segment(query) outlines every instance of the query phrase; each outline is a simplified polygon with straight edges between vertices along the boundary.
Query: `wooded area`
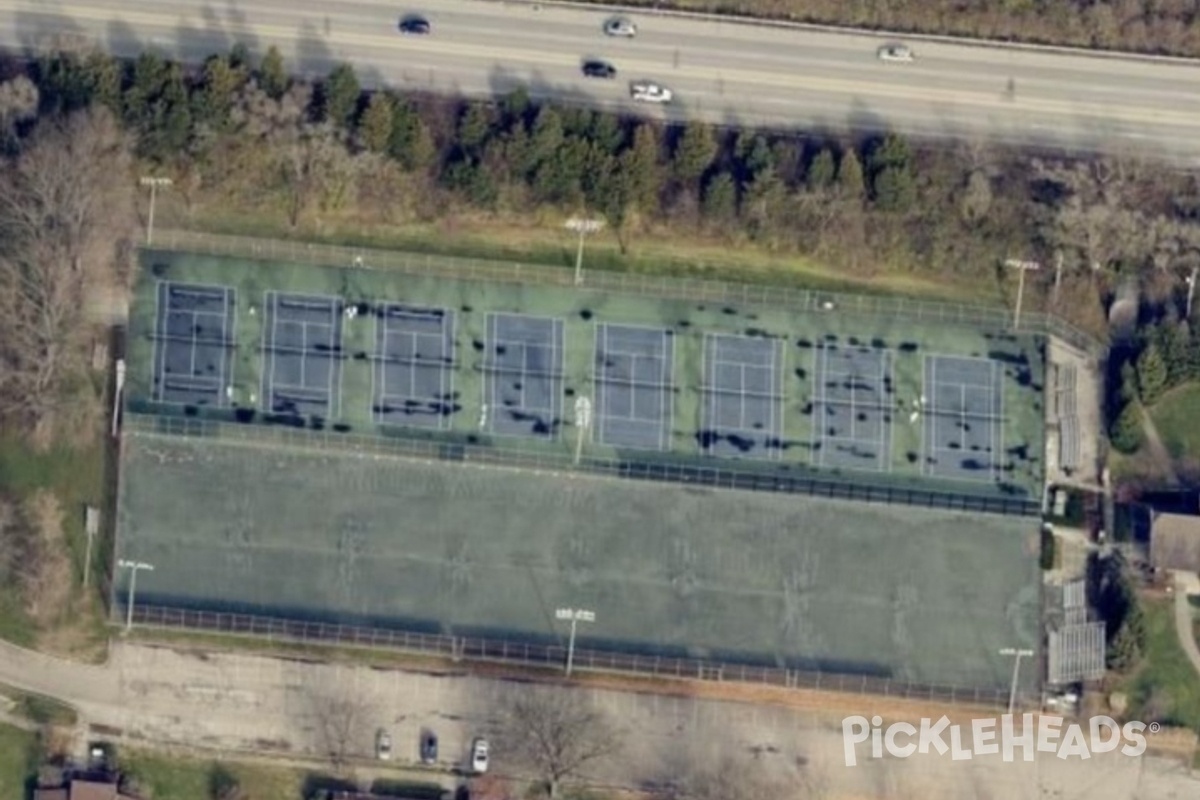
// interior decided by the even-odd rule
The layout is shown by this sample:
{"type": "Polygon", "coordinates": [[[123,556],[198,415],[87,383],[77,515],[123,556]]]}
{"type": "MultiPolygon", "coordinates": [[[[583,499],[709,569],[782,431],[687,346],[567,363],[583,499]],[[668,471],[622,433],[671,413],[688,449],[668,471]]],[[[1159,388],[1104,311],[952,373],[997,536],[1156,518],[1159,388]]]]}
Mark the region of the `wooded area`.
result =
{"type": "Polygon", "coordinates": [[[903,32],[956,36],[1156,54],[1200,57],[1200,30],[1196,25],[1199,8],[1190,0],[627,0],[628,5],[664,8],[903,32]]]}

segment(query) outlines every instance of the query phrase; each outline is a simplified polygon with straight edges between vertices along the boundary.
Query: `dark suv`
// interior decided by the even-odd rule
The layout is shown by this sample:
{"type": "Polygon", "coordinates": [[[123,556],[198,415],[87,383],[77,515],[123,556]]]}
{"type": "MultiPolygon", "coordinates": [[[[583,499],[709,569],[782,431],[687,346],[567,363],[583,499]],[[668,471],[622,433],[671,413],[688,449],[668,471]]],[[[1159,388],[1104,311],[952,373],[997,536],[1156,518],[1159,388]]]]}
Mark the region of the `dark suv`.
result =
{"type": "Polygon", "coordinates": [[[613,65],[605,61],[595,59],[591,59],[583,62],[582,69],[584,76],[591,78],[612,79],[616,77],[617,71],[613,65]]]}
{"type": "Polygon", "coordinates": [[[420,744],[420,758],[422,763],[428,765],[436,764],[438,756],[438,740],[436,734],[427,730],[422,732],[420,744]]]}
{"type": "Polygon", "coordinates": [[[401,19],[399,25],[399,31],[404,34],[419,35],[426,35],[431,33],[431,26],[428,20],[423,17],[415,15],[410,15],[401,19]]]}

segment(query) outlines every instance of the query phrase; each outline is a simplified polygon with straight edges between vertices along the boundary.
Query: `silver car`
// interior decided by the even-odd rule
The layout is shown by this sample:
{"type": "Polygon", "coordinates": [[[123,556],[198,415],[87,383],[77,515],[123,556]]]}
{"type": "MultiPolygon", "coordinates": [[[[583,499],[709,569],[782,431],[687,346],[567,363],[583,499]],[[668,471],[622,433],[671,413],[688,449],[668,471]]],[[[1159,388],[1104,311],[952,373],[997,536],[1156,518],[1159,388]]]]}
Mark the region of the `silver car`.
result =
{"type": "Polygon", "coordinates": [[[648,81],[638,81],[630,84],[630,91],[633,101],[657,104],[667,104],[673,101],[673,92],[664,86],[648,81]]]}
{"type": "Polygon", "coordinates": [[[616,17],[609,20],[605,23],[604,31],[606,35],[614,37],[632,38],[636,36],[637,32],[637,27],[630,19],[623,17],[616,17]]]}
{"type": "Polygon", "coordinates": [[[908,63],[915,61],[915,56],[911,48],[906,45],[897,43],[891,43],[880,47],[877,53],[879,59],[886,62],[895,62],[908,63]]]}

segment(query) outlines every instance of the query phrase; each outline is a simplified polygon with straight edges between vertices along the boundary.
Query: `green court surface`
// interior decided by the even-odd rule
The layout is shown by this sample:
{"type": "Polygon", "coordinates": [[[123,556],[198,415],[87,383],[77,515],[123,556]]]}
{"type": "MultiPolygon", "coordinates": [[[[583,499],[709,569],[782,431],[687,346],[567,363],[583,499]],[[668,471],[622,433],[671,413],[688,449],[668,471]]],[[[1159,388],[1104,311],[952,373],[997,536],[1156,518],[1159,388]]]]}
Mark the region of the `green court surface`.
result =
{"type": "MultiPolygon", "coordinates": [[[[851,313],[833,307],[804,313],[785,306],[749,305],[744,307],[555,285],[471,282],[431,270],[423,274],[294,265],[154,251],[144,253],[146,279],[138,287],[128,346],[128,398],[135,411],[215,416],[265,424],[314,425],[347,433],[442,438],[535,455],[572,456],[595,460],[697,463],[713,467],[836,474],[840,480],[1038,501],[1043,472],[1042,339],[964,326],[851,313]],[[204,408],[156,402],[161,318],[156,299],[163,283],[231,287],[228,334],[235,344],[221,359],[218,400],[204,408]],[[266,402],[279,371],[264,376],[273,354],[263,347],[284,328],[264,324],[267,291],[335,297],[363,313],[343,317],[336,375],[310,360],[307,380],[328,384],[337,401],[330,414],[284,418],[266,402]],[[380,419],[378,355],[380,308],[387,303],[448,311],[452,365],[434,377],[412,375],[445,391],[445,417],[407,426],[402,415],[380,419]],[[561,377],[539,383],[537,372],[503,379],[522,394],[551,393],[542,436],[515,435],[490,381],[488,359],[499,359],[487,319],[496,312],[562,321],[561,377]],[[594,356],[603,331],[631,325],[663,340],[658,362],[644,353],[632,370],[634,387],[605,389],[596,379],[609,362],[594,356]],[[717,364],[705,347],[714,334],[775,347],[765,370],[731,362],[717,364]],[[946,361],[951,356],[972,359],[994,371],[994,386],[972,387],[973,374],[946,361]],[[583,432],[576,425],[575,402],[589,397],[595,421],[583,432]],[[840,374],[840,353],[858,352],[860,369],[840,374]]],[[[177,342],[171,360],[196,361],[197,351],[177,342]]]]}
{"type": "MultiPolygon", "coordinates": [[[[596,622],[581,629],[581,644],[626,650],[883,675],[916,682],[985,687],[1005,686],[1012,662],[996,654],[1002,647],[1036,647],[1038,615],[1036,521],[1018,516],[967,514],[913,507],[849,502],[778,493],[738,491],[352,452],[310,432],[270,446],[238,435],[246,427],[230,424],[200,436],[177,436],[127,428],[123,441],[119,556],[152,563],[155,571],[138,574],[138,599],[149,604],[231,610],[518,640],[560,641],[565,631],[553,618],[556,607],[571,606],[595,610],[596,622]]],[[[123,597],[127,575],[120,574],[115,596],[123,597]]]]}

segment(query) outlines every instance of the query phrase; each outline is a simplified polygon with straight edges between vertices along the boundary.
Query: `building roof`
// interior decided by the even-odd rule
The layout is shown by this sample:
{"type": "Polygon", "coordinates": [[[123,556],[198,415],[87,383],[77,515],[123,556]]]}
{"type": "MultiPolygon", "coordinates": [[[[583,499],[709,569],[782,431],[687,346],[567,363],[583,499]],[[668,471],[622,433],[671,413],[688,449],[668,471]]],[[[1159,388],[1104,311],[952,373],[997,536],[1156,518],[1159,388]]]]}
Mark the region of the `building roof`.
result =
{"type": "Polygon", "coordinates": [[[1151,535],[1151,563],[1157,569],[1165,569],[1195,572],[1200,572],[1200,516],[1173,514],[1158,514],[1154,517],[1151,535]]]}
{"type": "Polygon", "coordinates": [[[68,789],[64,787],[63,788],[47,789],[38,789],[33,793],[34,800],[69,800],[68,789]]]}

